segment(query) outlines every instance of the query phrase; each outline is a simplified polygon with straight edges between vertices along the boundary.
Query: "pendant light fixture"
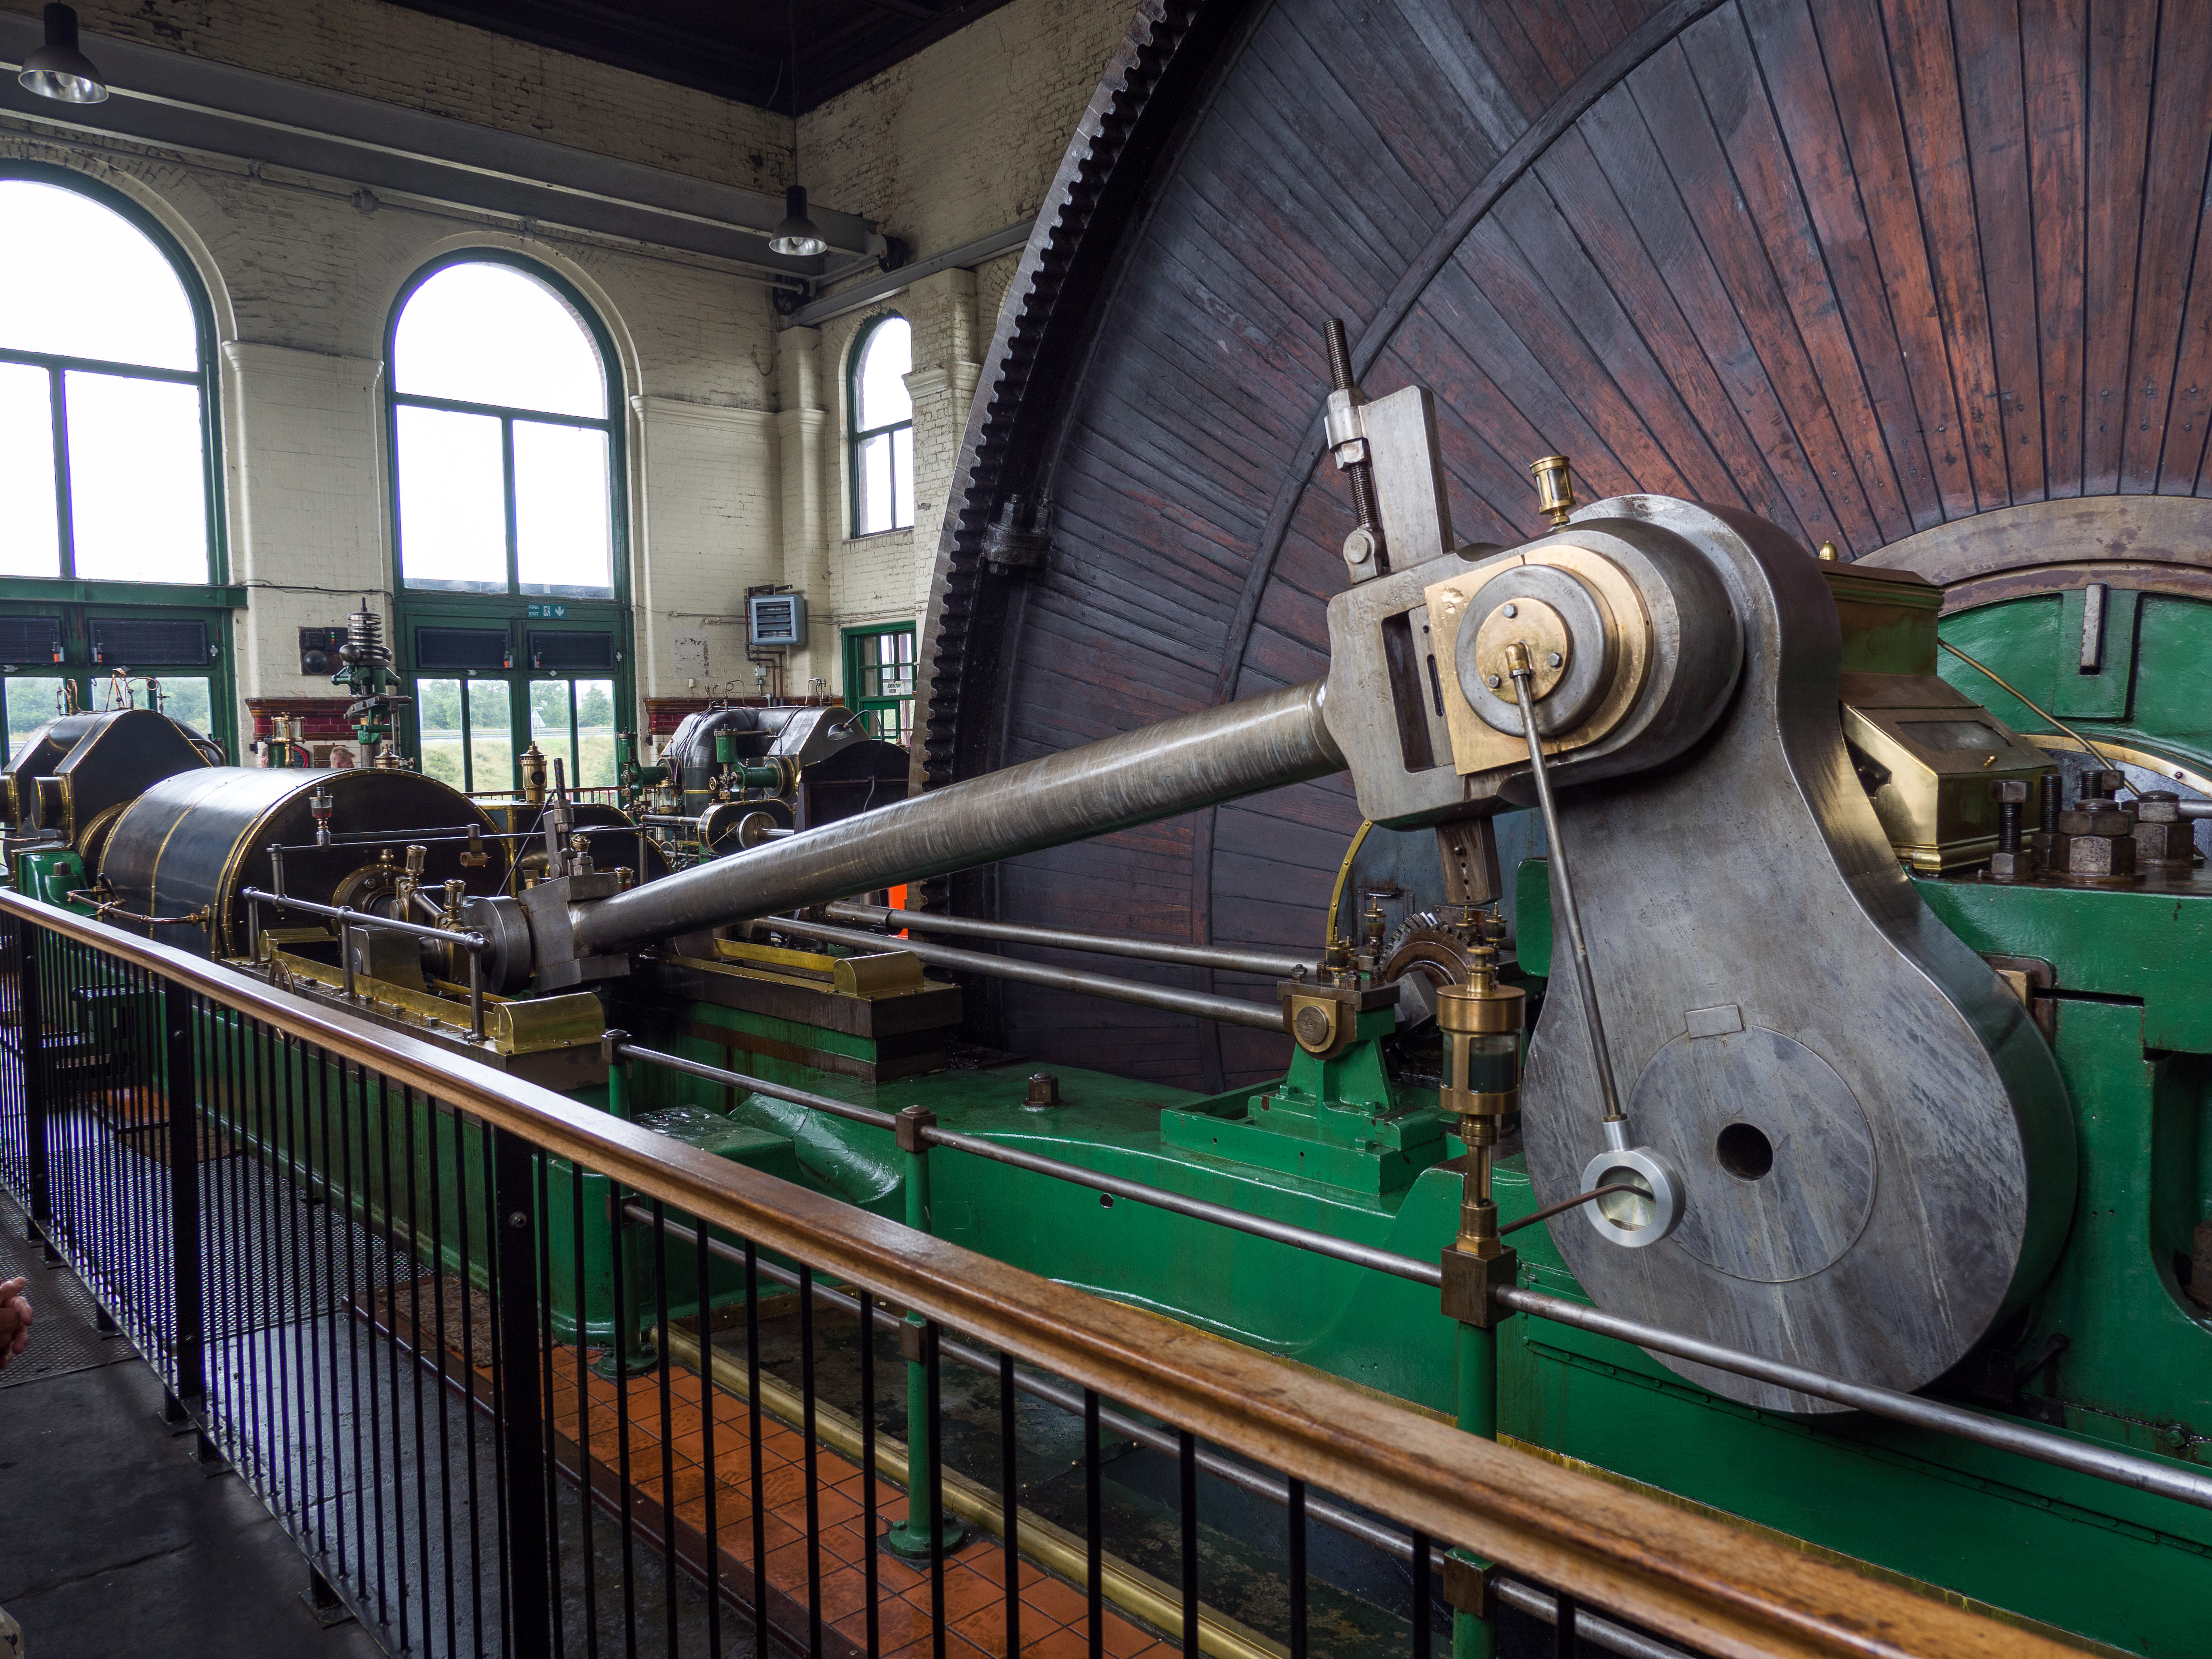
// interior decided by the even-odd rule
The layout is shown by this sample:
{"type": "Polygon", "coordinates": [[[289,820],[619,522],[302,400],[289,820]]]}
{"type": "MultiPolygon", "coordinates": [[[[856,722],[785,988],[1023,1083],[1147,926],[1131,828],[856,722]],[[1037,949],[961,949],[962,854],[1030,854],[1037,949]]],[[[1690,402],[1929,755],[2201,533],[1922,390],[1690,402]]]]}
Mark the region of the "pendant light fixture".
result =
{"type": "Polygon", "coordinates": [[[76,14],[70,4],[51,3],[44,7],[44,44],[26,57],[18,75],[19,83],[35,94],[66,103],[85,105],[100,103],[110,96],[109,89],[94,64],[80,51],[76,14]]]}
{"type": "MultiPolygon", "coordinates": [[[[787,215],[773,232],[769,243],[770,251],[785,257],[810,258],[827,252],[828,243],[807,212],[807,192],[804,185],[794,184],[787,188],[787,215]]],[[[793,122],[793,172],[798,172],[799,102],[798,93],[799,57],[796,41],[795,4],[787,4],[787,24],[791,50],[791,96],[793,122]]]]}
{"type": "Polygon", "coordinates": [[[770,250],[778,254],[791,257],[812,257],[827,252],[827,243],[807,213],[807,192],[805,186],[794,184],[787,189],[787,216],[777,225],[769,242],[770,250]]]}

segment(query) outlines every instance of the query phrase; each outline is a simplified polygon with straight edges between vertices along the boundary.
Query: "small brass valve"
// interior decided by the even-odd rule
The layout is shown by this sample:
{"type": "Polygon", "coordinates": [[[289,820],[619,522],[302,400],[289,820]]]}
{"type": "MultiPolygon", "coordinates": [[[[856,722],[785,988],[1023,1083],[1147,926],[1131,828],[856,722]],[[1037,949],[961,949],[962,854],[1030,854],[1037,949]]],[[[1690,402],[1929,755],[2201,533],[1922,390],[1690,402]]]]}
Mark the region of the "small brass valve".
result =
{"type": "Polygon", "coordinates": [[[1503,1251],[1491,1186],[1492,1169],[1503,1119],[1517,1111],[1521,1071],[1521,1038],[1526,1019],[1525,994],[1519,987],[1499,984],[1495,937],[1504,930],[1497,917],[1483,915],[1477,923],[1478,940],[1470,951],[1470,982],[1438,990],[1437,1021],[1443,1038],[1441,1109],[1459,1115],[1468,1151],[1458,1249],[1493,1258],[1503,1251]]]}

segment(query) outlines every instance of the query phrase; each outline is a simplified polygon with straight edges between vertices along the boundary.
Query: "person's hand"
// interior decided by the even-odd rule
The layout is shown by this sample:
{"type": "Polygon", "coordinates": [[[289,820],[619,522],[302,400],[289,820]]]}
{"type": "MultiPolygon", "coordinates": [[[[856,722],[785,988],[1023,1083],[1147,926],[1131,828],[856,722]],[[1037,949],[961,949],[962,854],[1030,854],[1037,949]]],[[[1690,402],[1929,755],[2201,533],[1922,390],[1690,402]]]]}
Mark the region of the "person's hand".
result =
{"type": "Polygon", "coordinates": [[[22,1295],[28,1280],[21,1277],[0,1282],[0,1370],[27,1347],[33,1316],[31,1302],[22,1295]]]}

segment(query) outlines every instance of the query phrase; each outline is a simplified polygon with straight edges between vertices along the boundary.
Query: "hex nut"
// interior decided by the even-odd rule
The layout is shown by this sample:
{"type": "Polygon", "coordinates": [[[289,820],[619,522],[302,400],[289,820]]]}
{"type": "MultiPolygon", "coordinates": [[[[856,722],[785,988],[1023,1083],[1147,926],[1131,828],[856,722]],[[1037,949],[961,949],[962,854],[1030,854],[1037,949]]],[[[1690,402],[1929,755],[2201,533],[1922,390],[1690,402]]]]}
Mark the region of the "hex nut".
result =
{"type": "Polygon", "coordinates": [[[1990,799],[2001,804],[2025,804],[2031,799],[2031,792],[2027,781],[2018,779],[1994,780],[1990,786],[1990,799]]]}
{"type": "Polygon", "coordinates": [[[2067,873],[2077,877],[2118,878],[2134,874],[2136,848],[2132,836],[2124,831],[2074,835],[2068,841],[2067,873]]]}
{"type": "Polygon", "coordinates": [[[2136,816],[2137,824],[2180,823],[2179,796],[2171,792],[2153,792],[2139,797],[2136,816]]]}
{"type": "Polygon", "coordinates": [[[2078,802],[2074,809],[2058,814],[2057,831],[2063,836],[2079,837],[2112,837],[2130,836],[2134,826],[2131,818],[2108,802],[2078,802]]]}
{"type": "Polygon", "coordinates": [[[2174,868],[2185,870],[2193,864],[2195,854],[2193,825],[2176,820],[2138,820],[2133,836],[2138,869],[2160,869],[2160,873],[2172,873],[2174,868]]]}
{"type": "Polygon", "coordinates": [[[1999,882],[2017,883],[2033,879],[2039,872],[2038,861],[2032,852],[2009,853],[2000,851],[1991,855],[1988,873],[1990,879],[1999,882]]]}
{"type": "Polygon", "coordinates": [[[2125,773],[2115,769],[2091,769],[2081,774],[2081,788],[2085,796],[2109,799],[2116,798],[2119,791],[2127,787],[2125,773]]]}

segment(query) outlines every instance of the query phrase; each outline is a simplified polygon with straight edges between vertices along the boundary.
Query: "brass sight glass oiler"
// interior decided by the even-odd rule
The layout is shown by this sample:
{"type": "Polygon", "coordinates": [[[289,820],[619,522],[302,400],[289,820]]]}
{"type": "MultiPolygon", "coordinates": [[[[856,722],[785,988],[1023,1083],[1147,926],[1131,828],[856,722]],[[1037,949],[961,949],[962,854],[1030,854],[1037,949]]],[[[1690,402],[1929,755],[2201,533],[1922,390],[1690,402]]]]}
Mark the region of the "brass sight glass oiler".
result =
{"type": "Polygon", "coordinates": [[[1565,525],[1577,504],[1572,484],[1570,460],[1565,455],[1554,454],[1543,457],[1531,463],[1529,469],[1535,480],[1540,507],[1555,528],[1565,525]]]}
{"type": "Polygon", "coordinates": [[[1459,1117],[1467,1149],[1458,1249],[1485,1258],[1496,1258],[1503,1250],[1492,1185],[1492,1171],[1503,1120],[1518,1110],[1522,1035],[1525,1024],[1525,995],[1519,987],[1499,984],[1494,936],[1503,927],[1495,916],[1480,918],[1478,940],[1470,951],[1470,978],[1465,985],[1446,985],[1438,990],[1437,1018],[1442,1038],[1441,1107],[1459,1117]]]}

